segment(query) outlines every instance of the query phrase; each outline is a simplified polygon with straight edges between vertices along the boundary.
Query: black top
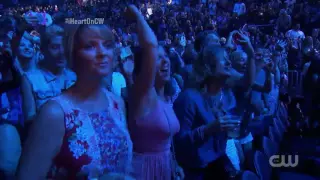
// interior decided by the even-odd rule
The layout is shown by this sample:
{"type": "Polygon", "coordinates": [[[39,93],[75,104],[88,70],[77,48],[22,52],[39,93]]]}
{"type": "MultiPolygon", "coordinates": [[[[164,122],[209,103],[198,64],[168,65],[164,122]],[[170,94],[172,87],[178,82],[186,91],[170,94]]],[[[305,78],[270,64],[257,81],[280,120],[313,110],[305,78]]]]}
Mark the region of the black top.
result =
{"type": "Polygon", "coordinates": [[[19,87],[20,83],[20,76],[18,72],[14,67],[12,62],[12,57],[7,55],[0,55],[0,61],[2,61],[2,67],[0,67],[0,69],[7,70],[4,68],[9,67],[12,74],[12,80],[7,82],[0,82],[0,94],[4,93],[11,90],[19,87]]]}

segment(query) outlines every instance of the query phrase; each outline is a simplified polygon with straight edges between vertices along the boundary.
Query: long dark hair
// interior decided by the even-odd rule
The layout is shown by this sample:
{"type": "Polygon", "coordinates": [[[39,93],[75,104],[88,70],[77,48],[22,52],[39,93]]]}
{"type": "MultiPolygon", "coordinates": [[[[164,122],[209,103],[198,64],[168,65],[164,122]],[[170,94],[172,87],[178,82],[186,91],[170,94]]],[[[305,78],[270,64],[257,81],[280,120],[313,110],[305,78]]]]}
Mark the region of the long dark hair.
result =
{"type": "MultiPolygon", "coordinates": [[[[139,74],[141,70],[142,66],[143,59],[142,61],[143,55],[143,49],[140,47],[136,47],[132,49],[132,51],[134,55],[134,65],[133,76],[135,76],[139,74]]],[[[175,91],[174,85],[173,84],[174,78],[172,77],[165,85],[165,93],[164,91],[165,96],[169,96],[170,97],[174,95],[175,91]]],[[[134,80],[135,82],[135,78],[133,78],[134,80]]],[[[164,49],[166,50],[165,47],[164,49]]]]}

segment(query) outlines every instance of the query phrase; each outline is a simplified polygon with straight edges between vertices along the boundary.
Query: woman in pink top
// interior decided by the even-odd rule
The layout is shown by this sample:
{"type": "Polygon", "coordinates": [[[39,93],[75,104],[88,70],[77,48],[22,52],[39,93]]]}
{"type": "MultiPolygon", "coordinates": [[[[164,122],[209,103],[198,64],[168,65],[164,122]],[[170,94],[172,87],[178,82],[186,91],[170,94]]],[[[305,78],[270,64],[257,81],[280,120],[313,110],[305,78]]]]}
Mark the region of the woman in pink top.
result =
{"type": "Polygon", "coordinates": [[[156,37],[138,10],[136,14],[138,20],[137,24],[140,36],[139,38],[142,51],[143,55],[142,58],[135,56],[134,83],[130,89],[128,102],[129,106],[129,116],[128,121],[129,129],[133,145],[134,154],[133,159],[134,177],[139,180],[169,180],[177,173],[183,179],[183,173],[180,167],[172,169],[173,162],[171,150],[171,137],[178,132],[180,128],[179,123],[170,104],[170,98],[165,95],[165,85],[170,79],[170,62],[168,57],[163,48],[158,46],[156,37]]]}

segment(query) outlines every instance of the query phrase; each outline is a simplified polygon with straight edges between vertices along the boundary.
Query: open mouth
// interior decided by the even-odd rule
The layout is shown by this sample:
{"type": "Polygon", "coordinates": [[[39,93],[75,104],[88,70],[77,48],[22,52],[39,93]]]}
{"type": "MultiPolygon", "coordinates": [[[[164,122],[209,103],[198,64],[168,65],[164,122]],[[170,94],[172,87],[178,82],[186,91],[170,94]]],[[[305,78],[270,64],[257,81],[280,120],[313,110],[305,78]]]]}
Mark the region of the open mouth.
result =
{"type": "Polygon", "coordinates": [[[102,63],[97,64],[100,66],[107,66],[109,64],[106,62],[102,63]]]}
{"type": "Polygon", "coordinates": [[[24,51],[24,53],[29,54],[33,53],[32,52],[28,50],[26,51],[24,51]]]}
{"type": "Polygon", "coordinates": [[[166,74],[168,74],[170,70],[169,68],[163,68],[159,70],[161,71],[159,72],[166,74]]]}

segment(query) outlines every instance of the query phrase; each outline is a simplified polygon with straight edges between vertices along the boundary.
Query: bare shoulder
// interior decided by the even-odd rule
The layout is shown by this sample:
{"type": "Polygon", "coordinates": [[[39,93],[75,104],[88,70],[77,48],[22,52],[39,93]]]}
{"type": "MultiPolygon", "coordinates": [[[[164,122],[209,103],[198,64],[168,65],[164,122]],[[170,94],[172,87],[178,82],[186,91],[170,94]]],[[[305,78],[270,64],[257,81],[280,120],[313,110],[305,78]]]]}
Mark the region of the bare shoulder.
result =
{"type": "Polygon", "coordinates": [[[61,140],[63,137],[65,133],[64,117],[64,113],[61,107],[58,102],[54,100],[50,100],[42,106],[38,115],[34,122],[32,124],[28,138],[26,143],[30,146],[37,147],[41,145],[42,147],[42,145],[49,146],[47,148],[52,145],[52,146],[54,145],[55,146],[50,148],[57,149],[60,147],[61,140]]]}
{"type": "Polygon", "coordinates": [[[51,116],[58,117],[63,117],[64,113],[62,108],[60,104],[54,99],[52,100],[50,100],[46,103],[45,103],[41,109],[39,114],[44,113],[51,116]]]}
{"type": "Polygon", "coordinates": [[[43,108],[41,108],[36,121],[37,123],[38,124],[42,126],[55,127],[64,127],[64,112],[60,104],[54,99],[52,100],[50,100],[41,107],[43,108]]]}

